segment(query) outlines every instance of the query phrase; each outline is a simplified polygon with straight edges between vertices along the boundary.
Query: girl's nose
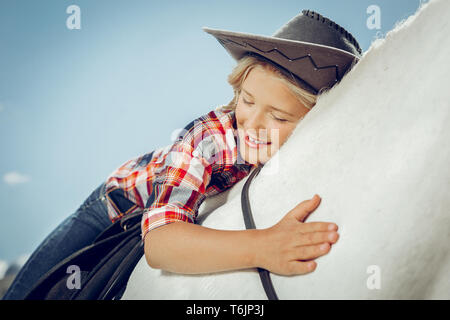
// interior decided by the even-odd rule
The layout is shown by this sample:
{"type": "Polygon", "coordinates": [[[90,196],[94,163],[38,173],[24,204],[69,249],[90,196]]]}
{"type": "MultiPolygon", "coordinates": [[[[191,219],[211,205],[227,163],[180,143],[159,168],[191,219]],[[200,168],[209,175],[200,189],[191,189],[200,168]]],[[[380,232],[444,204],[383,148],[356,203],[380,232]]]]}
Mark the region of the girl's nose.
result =
{"type": "MultiPolygon", "coordinates": [[[[247,127],[248,129],[252,129],[257,131],[265,128],[265,125],[264,120],[265,120],[264,116],[265,116],[263,112],[259,111],[254,111],[256,112],[252,112],[248,117],[247,122],[247,127]]],[[[258,132],[256,132],[256,136],[258,136],[258,132]]]]}

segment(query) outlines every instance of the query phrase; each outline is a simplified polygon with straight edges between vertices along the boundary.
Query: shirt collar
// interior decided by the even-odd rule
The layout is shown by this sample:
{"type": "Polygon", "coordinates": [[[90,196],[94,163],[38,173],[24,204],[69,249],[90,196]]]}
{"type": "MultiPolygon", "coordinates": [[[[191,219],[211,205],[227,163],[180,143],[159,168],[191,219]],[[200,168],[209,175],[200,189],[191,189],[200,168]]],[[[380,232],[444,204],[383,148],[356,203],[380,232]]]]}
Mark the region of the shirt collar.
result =
{"type": "Polygon", "coordinates": [[[235,144],[235,148],[233,151],[233,158],[235,159],[233,164],[234,166],[244,170],[250,170],[254,167],[256,167],[256,165],[248,163],[241,155],[240,151],[238,134],[237,132],[236,119],[234,115],[234,110],[233,112],[233,124],[232,124],[234,136],[235,144]]]}

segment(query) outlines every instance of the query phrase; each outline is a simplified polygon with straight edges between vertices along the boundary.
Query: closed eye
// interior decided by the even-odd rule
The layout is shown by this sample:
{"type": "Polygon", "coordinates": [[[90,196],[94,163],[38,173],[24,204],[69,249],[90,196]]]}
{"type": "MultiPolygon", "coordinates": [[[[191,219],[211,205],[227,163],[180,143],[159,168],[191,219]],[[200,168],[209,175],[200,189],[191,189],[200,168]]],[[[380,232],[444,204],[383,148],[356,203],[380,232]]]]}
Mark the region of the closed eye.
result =
{"type": "MultiPolygon", "coordinates": [[[[272,113],[272,117],[277,121],[282,122],[286,122],[289,120],[279,118],[275,116],[272,113]]],[[[242,99],[244,103],[244,104],[249,105],[253,105],[254,103],[248,101],[244,98],[242,98],[242,99]]]]}
{"type": "Polygon", "coordinates": [[[273,118],[278,121],[283,122],[285,122],[289,120],[278,118],[277,117],[273,115],[273,118]]]}
{"type": "Polygon", "coordinates": [[[253,103],[246,101],[245,98],[242,98],[244,103],[248,105],[253,104],[253,103]]]}

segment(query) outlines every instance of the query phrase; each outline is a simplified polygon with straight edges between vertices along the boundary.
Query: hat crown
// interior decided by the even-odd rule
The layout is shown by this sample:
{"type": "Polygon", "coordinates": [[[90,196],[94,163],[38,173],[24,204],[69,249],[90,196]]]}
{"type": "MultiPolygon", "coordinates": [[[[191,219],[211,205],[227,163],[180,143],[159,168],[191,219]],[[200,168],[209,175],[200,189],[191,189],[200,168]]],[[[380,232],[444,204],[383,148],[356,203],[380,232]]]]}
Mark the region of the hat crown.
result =
{"type": "Polygon", "coordinates": [[[312,10],[303,10],[301,13],[290,20],[271,36],[274,37],[291,40],[314,43],[344,50],[356,56],[361,56],[362,51],[356,39],[347,31],[342,27],[333,21],[312,10]]]}

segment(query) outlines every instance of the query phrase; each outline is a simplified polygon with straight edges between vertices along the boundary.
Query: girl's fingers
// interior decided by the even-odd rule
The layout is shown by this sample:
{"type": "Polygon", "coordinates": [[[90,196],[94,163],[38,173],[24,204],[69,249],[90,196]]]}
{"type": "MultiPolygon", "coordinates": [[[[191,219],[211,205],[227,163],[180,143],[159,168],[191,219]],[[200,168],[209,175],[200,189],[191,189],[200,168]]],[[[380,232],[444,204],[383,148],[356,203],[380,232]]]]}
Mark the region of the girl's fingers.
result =
{"type": "Polygon", "coordinates": [[[307,246],[303,246],[295,248],[292,259],[295,260],[308,260],[315,259],[326,254],[330,251],[331,245],[328,243],[322,243],[322,244],[307,246]]]}
{"type": "Polygon", "coordinates": [[[334,243],[338,240],[339,236],[338,232],[333,231],[329,231],[331,232],[319,232],[303,233],[298,236],[298,243],[297,241],[295,245],[300,246],[306,246],[320,244],[326,242],[330,243],[334,243]]]}
{"type": "Polygon", "coordinates": [[[298,228],[301,233],[316,232],[318,232],[323,231],[321,232],[330,231],[336,231],[338,230],[338,226],[334,223],[320,222],[308,222],[310,223],[305,223],[299,224],[299,228],[298,228]]]}
{"type": "Polygon", "coordinates": [[[317,208],[321,201],[321,198],[317,195],[314,196],[314,197],[308,200],[303,201],[300,203],[289,212],[295,219],[301,222],[303,222],[308,216],[310,214],[317,208]]]}
{"type": "Polygon", "coordinates": [[[312,272],[316,269],[317,265],[318,264],[314,261],[291,261],[289,264],[289,274],[292,275],[297,275],[306,274],[312,272]]]}

